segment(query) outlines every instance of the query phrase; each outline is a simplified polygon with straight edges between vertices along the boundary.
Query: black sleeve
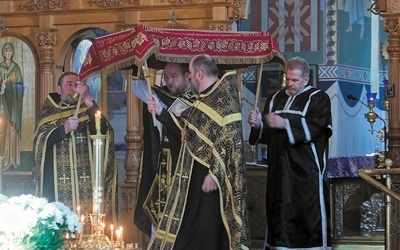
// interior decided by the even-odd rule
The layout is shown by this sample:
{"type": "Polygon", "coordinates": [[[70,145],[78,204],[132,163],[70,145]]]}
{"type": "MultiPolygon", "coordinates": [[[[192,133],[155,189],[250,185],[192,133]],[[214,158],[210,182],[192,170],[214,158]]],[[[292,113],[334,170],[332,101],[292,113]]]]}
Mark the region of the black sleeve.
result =
{"type": "Polygon", "coordinates": [[[59,142],[64,139],[67,135],[65,134],[65,130],[64,126],[61,126],[54,130],[49,136],[47,141],[47,145],[50,146],[51,146],[59,142]]]}
{"type": "Polygon", "coordinates": [[[161,114],[157,116],[157,120],[158,120],[167,128],[169,132],[172,136],[176,136],[180,138],[181,134],[181,130],[180,129],[174,121],[172,117],[174,114],[170,112],[163,108],[161,114]]]}

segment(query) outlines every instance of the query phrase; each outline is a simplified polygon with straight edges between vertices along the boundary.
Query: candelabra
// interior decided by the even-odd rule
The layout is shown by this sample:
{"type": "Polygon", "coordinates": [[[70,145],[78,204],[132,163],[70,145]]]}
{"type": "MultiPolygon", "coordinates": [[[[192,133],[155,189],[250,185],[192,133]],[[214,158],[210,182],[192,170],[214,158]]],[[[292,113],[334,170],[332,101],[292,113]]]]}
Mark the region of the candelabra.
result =
{"type": "Polygon", "coordinates": [[[379,141],[383,141],[384,143],[384,151],[388,150],[387,149],[386,142],[386,134],[387,130],[386,121],[382,118],[375,112],[374,113],[374,109],[376,105],[376,97],[377,93],[366,93],[367,98],[367,102],[369,110],[369,112],[365,114],[365,117],[370,124],[371,128],[371,132],[373,135],[374,131],[373,126],[377,118],[378,119],[382,121],[384,125],[383,129],[380,130],[377,137],[379,141]]]}
{"type": "MultiPolygon", "coordinates": [[[[376,105],[376,99],[377,93],[366,93],[367,101],[367,105],[358,98],[353,96],[354,95],[347,95],[347,98],[350,99],[358,101],[369,109],[369,110],[365,115],[366,120],[368,121],[370,125],[370,129],[369,131],[375,140],[379,141],[380,142],[384,142],[384,148],[383,153],[384,159],[382,160],[386,159],[387,143],[387,130],[386,121],[375,112],[374,109],[376,105]],[[376,133],[376,136],[374,136],[375,132],[374,127],[374,123],[375,123],[377,119],[381,120],[384,124],[383,128],[376,133]]],[[[386,110],[387,108],[387,102],[384,103],[386,110]]]]}
{"type": "MultiPolygon", "coordinates": [[[[101,126],[100,122],[101,118],[101,113],[99,110],[95,115],[95,121],[96,135],[89,135],[93,142],[93,152],[94,170],[92,171],[93,175],[93,189],[92,194],[93,198],[92,201],[93,205],[91,214],[89,214],[92,230],[91,234],[86,240],[82,240],[83,230],[79,236],[79,240],[66,240],[65,244],[62,250],[69,250],[78,249],[93,250],[130,249],[134,249],[133,243],[124,245],[122,226],[116,232],[116,239],[114,242],[114,226],[110,225],[111,231],[111,240],[104,233],[105,225],[104,202],[104,177],[105,173],[103,169],[105,154],[104,150],[106,141],[108,135],[101,134],[101,126]]],[[[84,219],[83,214],[81,219],[83,225],[84,219]]],[[[78,205],[77,210],[79,215],[80,208],[78,205]]]]}
{"type": "MultiPolygon", "coordinates": [[[[108,237],[104,233],[104,228],[105,224],[104,219],[105,217],[103,200],[104,202],[104,174],[102,169],[104,157],[104,145],[107,135],[102,135],[99,129],[97,129],[97,135],[90,135],[90,137],[93,141],[94,150],[93,151],[94,166],[93,197],[93,209],[91,214],[89,214],[93,233],[91,234],[86,242],[82,242],[81,245],[85,247],[85,249],[103,249],[108,246],[112,244],[108,237]]],[[[96,121],[96,126],[97,128],[100,122],[96,121]]]]}

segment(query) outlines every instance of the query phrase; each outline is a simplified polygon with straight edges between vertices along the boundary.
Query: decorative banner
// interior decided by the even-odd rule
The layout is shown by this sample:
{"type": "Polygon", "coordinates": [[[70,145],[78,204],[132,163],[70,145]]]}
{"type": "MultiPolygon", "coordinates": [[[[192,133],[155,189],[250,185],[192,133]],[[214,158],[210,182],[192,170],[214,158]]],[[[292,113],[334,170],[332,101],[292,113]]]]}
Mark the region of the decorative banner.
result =
{"type": "Polygon", "coordinates": [[[284,66],[286,61],[280,52],[275,42],[267,31],[253,32],[231,32],[173,29],[163,29],[153,28],[138,24],[135,28],[97,38],[89,50],[80,72],[80,79],[84,80],[103,69],[110,68],[120,69],[125,68],[132,68],[136,66],[140,67],[145,64],[146,59],[149,68],[162,69],[166,62],[189,63],[190,59],[195,55],[202,54],[208,54],[214,57],[220,69],[235,69],[272,61],[277,62],[284,66]]]}

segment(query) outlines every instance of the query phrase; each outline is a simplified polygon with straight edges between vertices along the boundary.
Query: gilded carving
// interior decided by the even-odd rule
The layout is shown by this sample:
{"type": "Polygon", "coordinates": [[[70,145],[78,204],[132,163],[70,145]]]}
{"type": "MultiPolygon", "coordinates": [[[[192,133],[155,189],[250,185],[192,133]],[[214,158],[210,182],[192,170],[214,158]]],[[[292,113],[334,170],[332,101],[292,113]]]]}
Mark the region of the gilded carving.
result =
{"type": "Polygon", "coordinates": [[[210,30],[219,31],[224,31],[231,30],[227,28],[226,25],[222,24],[211,24],[210,26],[210,30]]]}
{"type": "Polygon", "coordinates": [[[167,2],[173,4],[189,4],[199,2],[199,0],[162,0],[162,2],[167,2]]]}
{"type": "Polygon", "coordinates": [[[388,12],[391,13],[397,13],[399,10],[399,1],[397,0],[386,0],[387,8],[388,12]]]}
{"type": "Polygon", "coordinates": [[[57,34],[56,31],[43,31],[41,32],[37,32],[36,35],[36,41],[40,48],[45,48],[52,47],[56,45],[57,38],[57,34]]]}
{"type": "Polygon", "coordinates": [[[30,1],[25,3],[21,3],[20,6],[21,9],[26,9],[30,11],[43,10],[47,10],[54,9],[58,7],[61,7],[65,5],[65,1],[61,0],[32,0],[30,1]]]}
{"type": "Polygon", "coordinates": [[[232,7],[233,9],[232,14],[232,18],[236,21],[246,16],[247,12],[247,0],[232,0],[232,7]]]}
{"type": "Polygon", "coordinates": [[[385,19],[384,30],[387,32],[393,32],[398,30],[399,28],[399,18],[397,17],[388,17],[386,18],[385,19]]]}
{"type": "Polygon", "coordinates": [[[133,4],[137,2],[137,0],[90,0],[87,2],[91,5],[95,5],[94,4],[100,7],[117,7],[125,5],[133,4]]]}
{"type": "Polygon", "coordinates": [[[53,57],[54,53],[54,49],[53,48],[56,44],[57,39],[57,35],[56,30],[51,30],[49,31],[41,31],[36,33],[36,40],[38,45],[41,52],[40,54],[40,58],[41,70],[44,71],[49,71],[54,63],[54,59],[53,57]]]}
{"type": "Polygon", "coordinates": [[[134,209],[135,199],[135,189],[131,187],[121,187],[122,198],[123,202],[126,206],[126,208],[127,212],[128,212],[134,209]]]}

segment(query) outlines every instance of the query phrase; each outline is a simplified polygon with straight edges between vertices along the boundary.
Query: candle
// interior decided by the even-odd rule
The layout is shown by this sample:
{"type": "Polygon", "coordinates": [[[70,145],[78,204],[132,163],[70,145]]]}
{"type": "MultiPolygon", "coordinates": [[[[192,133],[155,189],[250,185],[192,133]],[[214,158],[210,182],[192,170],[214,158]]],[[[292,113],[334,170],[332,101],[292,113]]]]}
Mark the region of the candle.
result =
{"type": "Polygon", "coordinates": [[[120,231],[118,228],[116,231],[116,241],[119,242],[120,240],[120,231]]]}
{"type": "Polygon", "coordinates": [[[79,235],[79,244],[82,240],[82,239],[84,228],[84,219],[85,221],[84,215],[81,215],[81,231],[79,235]]]}
{"type": "Polygon", "coordinates": [[[113,234],[114,228],[113,224],[110,225],[111,235],[111,243],[113,240],[113,234]]]}
{"type": "Polygon", "coordinates": [[[101,128],[100,121],[101,113],[102,112],[98,111],[97,112],[95,115],[95,123],[96,131],[97,135],[100,135],[101,133],[101,128]]]}
{"type": "Polygon", "coordinates": [[[120,230],[120,241],[123,242],[123,229],[121,225],[120,230]]]}
{"type": "Polygon", "coordinates": [[[77,209],[77,215],[79,219],[80,216],[80,207],[78,204],[77,209]]]}

